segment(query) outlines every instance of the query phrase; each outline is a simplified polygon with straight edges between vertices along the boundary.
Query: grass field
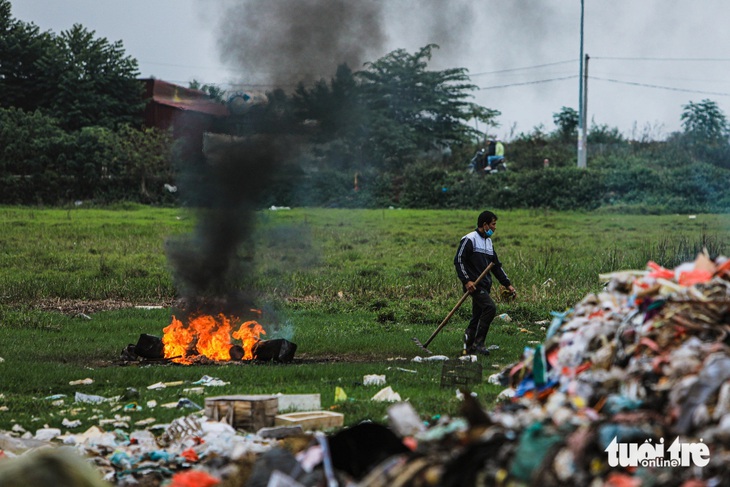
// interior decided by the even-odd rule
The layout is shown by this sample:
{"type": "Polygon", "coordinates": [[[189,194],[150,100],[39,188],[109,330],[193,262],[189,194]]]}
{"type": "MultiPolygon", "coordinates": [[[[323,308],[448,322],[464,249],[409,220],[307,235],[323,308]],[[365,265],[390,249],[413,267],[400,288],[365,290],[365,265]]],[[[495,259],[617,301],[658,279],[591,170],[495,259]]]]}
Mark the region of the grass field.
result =
{"type": "MultiPolygon", "coordinates": [[[[150,418],[162,424],[191,411],[160,407],[184,397],[202,406],[205,398],[184,391],[205,375],[219,378],[231,384],[207,388],[204,395],[290,393],[320,393],[324,407],[344,412],[347,425],[364,419],[383,420],[388,405],[370,400],[381,387],[361,385],[364,374],[379,374],[427,420],[435,416],[459,414],[455,390],[440,388],[441,362],[412,362],[415,355],[425,356],[411,338],[427,339],[462,295],[452,262],[459,239],[473,228],[478,212],[461,210],[353,210],[321,209],[265,210],[255,214],[256,230],[238,251],[247,275],[240,275],[240,284],[253,292],[269,337],[285,337],[298,345],[294,364],[234,364],[199,366],[125,364],[118,359],[123,348],[144,333],[159,335],[170,322],[176,287],[164,250],[170,238],[188,235],[196,228],[196,217],[185,210],[122,206],[109,209],[78,208],[66,209],[0,207],[0,430],[18,424],[30,432],[46,424],[61,429],[64,418],[83,422],[70,431],[82,431],[104,419],[121,419],[128,423],[150,418]],[[119,401],[91,405],[74,402],[76,392],[109,398],[123,396],[119,401]],[[184,381],[184,385],[158,390],[147,390],[152,383],[184,381]],[[342,387],[349,399],[334,403],[334,388],[342,387]],[[68,384],[86,377],[94,381],[86,386],[68,384]],[[134,305],[155,305],[151,310],[134,305]],[[147,407],[153,399],[159,406],[147,407]]],[[[691,259],[704,247],[713,255],[727,255],[730,226],[729,215],[630,216],[592,213],[560,213],[537,211],[500,211],[495,246],[519,294],[516,301],[497,303],[512,321],[495,320],[487,341],[501,348],[480,362],[484,369],[484,382],[472,388],[486,407],[492,406],[501,387],[486,383],[487,376],[518,360],[524,348],[540,342],[551,311],[565,311],[589,293],[601,290],[598,274],[623,269],[642,269],[650,259],[669,268],[691,259]]],[[[429,347],[435,353],[456,357],[460,351],[460,338],[469,315],[468,300],[429,347]]]]}

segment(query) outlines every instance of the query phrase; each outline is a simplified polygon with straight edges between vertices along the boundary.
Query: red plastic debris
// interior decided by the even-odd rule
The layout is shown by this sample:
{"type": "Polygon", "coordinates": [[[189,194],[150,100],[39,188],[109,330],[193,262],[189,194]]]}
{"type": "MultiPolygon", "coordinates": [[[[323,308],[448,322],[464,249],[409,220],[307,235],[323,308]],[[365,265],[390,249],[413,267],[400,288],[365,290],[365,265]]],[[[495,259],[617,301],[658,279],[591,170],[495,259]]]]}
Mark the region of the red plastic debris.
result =
{"type": "Polygon", "coordinates": [[[197,462],[199,461],[199,457],[196,451],[191,448],[186,449],[188,450],[184,450],[181,454],[182,458],[183,456],[187,461],[192,462],[197,462]]]}
{"type": "Polygon", "coordinates": [[[174,475],[168,487],[212,487],[218,485],[221,480],[205,472],[196,470],[185,471],[174,475]]]}
{"type": "Polygon", "coordinates": [[[640,478],[632,477],[625,474],[611,473],[604,484],[604,487],[640,487],[642,482],[640,478]]]}
{"type": "Polygon", "coordinates": [[[646,266],[653,270],[648,274],[648,277],[668,279],[674,279],[675,275],[674,271],[665,268],[653,261],[649,261],[646,266]]]}
{"type": "Polygon", "coordinates": [[[697,269],[690,271],[681,272],[678,281],[680,285],[685,286],[691,286],[697,284],[705,283],[711,280],[713,276],[713,273],[703,269],[697,269]]]}

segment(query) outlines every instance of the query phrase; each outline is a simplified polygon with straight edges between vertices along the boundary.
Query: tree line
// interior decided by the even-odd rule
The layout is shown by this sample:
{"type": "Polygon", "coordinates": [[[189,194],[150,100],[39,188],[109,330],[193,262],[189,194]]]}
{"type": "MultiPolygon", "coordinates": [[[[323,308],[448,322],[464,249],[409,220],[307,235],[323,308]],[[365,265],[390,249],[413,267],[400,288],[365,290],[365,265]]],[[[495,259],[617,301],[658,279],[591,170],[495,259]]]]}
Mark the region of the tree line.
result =
{"type": "MultiPolygon", "coordinates": [[[[400,206],[419,207],[550,207],[564,209],[592,209],[603,207],[633,211],[723,211],[727,207],[718,183],[726,180],[730,169],[729,131],[726,116],[711,99],[684,105],[681,131],[660,140],[630,140],[613,127],[593,124],[588,131],[588,169],[575,169],[578,112],[566,106],[553,115],[555,130],[536,127],[531,132],[516,134],[506,142],[509,172],[490,176],[467,174],[466,165],[497,125],[500,112],[469,101],[475,88],[465,68],[430,70],[428,65],[436,45],[430,44],[411,53],[400,48],[354,71],[343,63],[332,76],[309,85],[300,84],[292,91],[274,90],[267,94],[267,102],[248,111],[220,126],[220,131],[244,136],[251,133],[294,134],[308,139],[307,148],[279,174],[261,204],[360,207],[400,206]]],[[[185,141],[174,140],[170,133],[142,126],[143,92],[136,60],[126,54],[121,41],[110,42],[78,24],[61,33],[43,32],[35,25],[12,17],[10,0],[0,0],[0,167],[0,203],[58,205],[80,200],[104,204],[119,201],[169,205],[180,203],[175,183],[186,160],[185,141]]],[[[192,81],[190,87],[201,90],[222,103],[227,99],[222,89],[192,81]]]]}

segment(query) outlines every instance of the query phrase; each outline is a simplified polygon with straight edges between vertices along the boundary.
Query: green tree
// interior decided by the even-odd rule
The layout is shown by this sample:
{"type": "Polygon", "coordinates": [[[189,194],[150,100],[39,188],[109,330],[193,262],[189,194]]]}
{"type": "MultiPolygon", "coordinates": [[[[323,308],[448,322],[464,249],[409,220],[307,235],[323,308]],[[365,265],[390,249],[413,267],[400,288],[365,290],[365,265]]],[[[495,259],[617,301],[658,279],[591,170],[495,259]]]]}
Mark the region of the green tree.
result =
{"type": "Polygon", "coordinates": [[[138,125],[141,121],[141,116],[145,103],[142,96],[143,88],[137,79],[139,73],[136,59],[126,56],[121,41],[110,43],[106,38],[94,38],[94,33],[77,24],[56,37],[57,51],[54,55],[63,68],[56,79],[45,79],[45,85],[56,94],[52,99],[49,107],[50,113],[58,119],[64,128],[72,130],[93,125],[111,128],[126,124],[138,125]]]}
{"type": "MultiPolygon", "coordinates": [[[[0,106],[5,108],[14,107],[28,111],[32,111],[47,104],[51,96],[40,81],[48,76],[43,59],[56,48],[52,34],[47,32],[41,32],[37,26],[14,19],[11,15],[11,5],[9,0],[0,0],[0,94],[0,106]]],[[[53,70],[54,75],[58,70],[53,70]]]]}
{"type": "Polygon", "coordinates": [[[625,139],[620,132],[618,128],[614,127],[610,127],[606,124],[597,125],[594,121],[591,125],[587,135],[587,142],[593,144],[617,144],[624,143],[625,139]]]}
{"type": "Polygon", "coordinates": [[[683,106],[683,111],[681,118],[684,135],[688,137],[692,143],[703,144],[713,146],[724,145],[728,143],[729,127],[728,122],[725,115],[715,102],[708,99],[705,99],[697,103],[691,102],[683,106]]]}
{"type": "Polygon", "coordinates": [[[359,121],[358,116],[361,112],[361,108],[358,103],[358,87],[352,71],[345,63],[337,67],[335,75],[328,84],[324,79],[317,81],[310,89],[300,82],[292,98],[296,117],[301,120],[307,120],[316,121],[319,129],[318,135],[320,140],[330,140],[349,132],[359,121]]]}
{"type": "Polygon", "coordinates": [[[557,138],[565,142],[577,139],[577,133],[579,117],[578,112],[572,108],[563,106],[560,112],[553,114],[553,121],[558,128],[557,131],[557,138]]]}
{"type": "Polygon", "coordinates": [[[474,104],[467,101],[470,96],[469,91],[476,89],[476,85],[470,84],[466,68],[455,68],[438,71],[426,70],[436,44],[430,44],[411,54],[402,49],[395,50],[375,62],[366,64],[366,69],[356,73],[360,86],[361,103],[368,109],[369,117],[367,131],[368,144],[363,146],[371,152],[372,159],[392,164],[410,160],[422,152],[472,141],[477,132],[466,123],[476,115],[486,124],[493,123],[498,111],[476,110],[474,104]]]}
{"type": "Polygon", "coordinates": [[[691,102],[683,107],[684,111],[681,116],[683,131],[679,138],[682,150],[679,156],[680,160],[693,158],[684,162],[705,162],[717,166],[730,167],[730,146],[728,139],[730,130],[726,116],[714,101],[706,99],[698,103],[691,102]]]}
{"type": "Polygon", "coordinates": [[[170,134],[154,128],[149,128],[141,130],[125,125],[118,130],[115,138],[114,157],[108,164],[110,177],[117,176],[127,180],[137,188],[137,194],[133,197],[130,193],[129,198],[145,203],[149,203],[159,199],[159,195],[163,190],[163,184],[174,181],[172,170],[172,154],[173,140],[170,134]]]}
{"type": "Polygon", "coordinates": [[[55,141],[63,136],[63,132],[58,125],[57,121],[43,114],[39,111],[29,112],[16,108],[0,109],[0,174],[21,178],[28,177],[39,173],[54,163],[54,155],[51,149],[55,141]]]}
{"type": "Polygon", "coordinates": [[[58,35],[47,32],[41,32],[37,26],[14,19],[11,15],[11,5],[9,0],[0,0],[0,91],[3,95],[0,99],[0,107],[16,107],[28,111],[39,109],[58,120],[61,127],[67,130],[76,130],[85,126],[101,126],[111,128],[123,124],[139,124],[144,105],[143,88],[137,79],[139,75],[137,61],[125,54],[121,41],[110,43],[106,38],[94,38],[94,31],[89,31],[78,24],[58,35]]]}

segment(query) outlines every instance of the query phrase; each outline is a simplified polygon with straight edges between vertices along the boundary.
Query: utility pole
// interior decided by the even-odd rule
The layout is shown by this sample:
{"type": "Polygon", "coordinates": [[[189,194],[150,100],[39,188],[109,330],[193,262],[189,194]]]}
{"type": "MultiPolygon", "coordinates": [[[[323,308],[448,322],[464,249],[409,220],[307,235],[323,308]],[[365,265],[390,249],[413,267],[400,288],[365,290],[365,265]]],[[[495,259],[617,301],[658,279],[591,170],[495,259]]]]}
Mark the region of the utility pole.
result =
{"type": "Polygon", "coordinates": [[[587,153],[587,123],[588,115],[587,117],[588,95],[588,69],[589,55],[585,53],[584,62],[583,91],[583,103],[581,108],[582,110],[582,132],[584,136],[583,141],[583,156],[582,167],[586,167],[587,153]]]}
{"type": "Polygon", "coordinates": [[[584,103],[584,76],[583,72],[584,60],[583,44],[584,36],[584,0],[581,0],[580,31],[580,55],[579,60],[580,64],[579,73],[579,110],[577,149],[577,167],[582,168],[586,168],[585,133],[584,126],[585,122],[584,103]]]}

